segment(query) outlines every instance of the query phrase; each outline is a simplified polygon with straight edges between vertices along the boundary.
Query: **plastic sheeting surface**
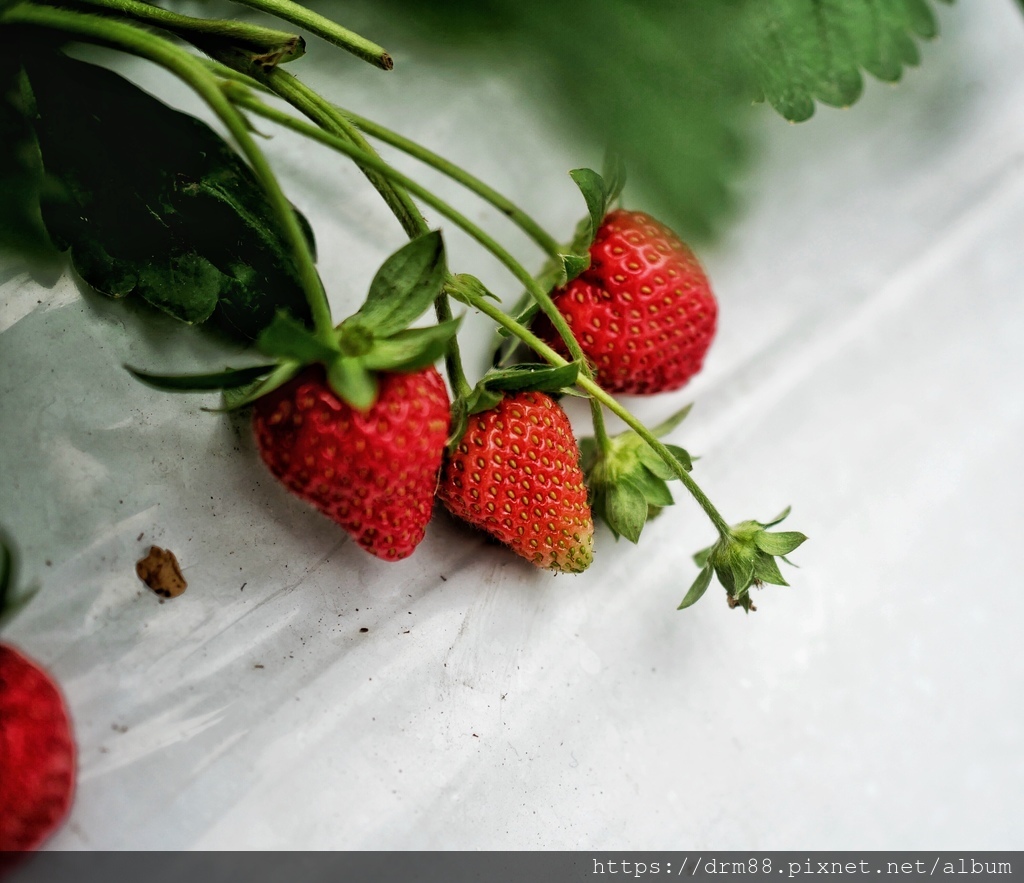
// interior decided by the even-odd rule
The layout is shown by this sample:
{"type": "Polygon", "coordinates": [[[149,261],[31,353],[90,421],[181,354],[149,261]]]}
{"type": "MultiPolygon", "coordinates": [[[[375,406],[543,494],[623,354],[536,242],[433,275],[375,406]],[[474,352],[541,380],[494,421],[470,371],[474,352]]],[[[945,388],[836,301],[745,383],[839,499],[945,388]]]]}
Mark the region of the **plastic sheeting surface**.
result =
{"type": "MultiPolygon", "coordinates": [[[[4,636],[52,668],[68,695],[80,748],[80,786],[71,820],[51,843],[53,849],[134,848],[1020,848],[1024,787],[1024,668],[1015,639],[1024,610],[1018,575],[1024,435],[1022,265],[1024,218],[1024,24],[1011,3],[965,4],[942,14],[946,36],[896,91],[873,83],[859,106],[789,127],[766,111],[749,211],[722,246],[702,254],[722,303],[721,331],[703,376],[681,393],[635,405],[652,422],[694,398],[698,406],[672,439],[702,456],[694,474],[730,520],[765,519],[792,503],[791,527],[809,533],[788,587],[762,590],[755,615],[728,610],[718,586],[688,613],[673,610],[696,573],[689,556],[713,538],[699,510],[682,496],[634,547],[601,532],[594,569],[574,579],[539,572],[440,515],[414,557],[390,566],[366,556],[328,522],[285,494],[258,463],[245,419],[206,412],[216,398],[163,396],[132,381],[121,363],[171,370],[224,357],[209,342],[77,289],[69,278],[37,280],[9,267],[0,288],[0,519],[15,532],[44,590],[4,636]],[[162,604],[137,581],[133,564],[153,542],[176,551],[190,585],[184,596],[162,604]]],[[[417,55],[418,75],[389,90],[385,120],[467,165],[532,209],[548,226],[568,230],[582,208],[563,170],[597,160],[547,136],[511,84],[484,75],[458,85],[417,55]]],[[[359,177],[341,161],[280,136],[268,145],[293,200],[311,216],[321,244],[321,266],[339,317],[358,304],[378,262],[401,242],[400,232],[359,177]]],[[[516,286],[454,234],[452,266],[481,274],[510,296],[516,286]]],[[[353,107],[371,109],[376,79],[357,79],[353,107]]]]}

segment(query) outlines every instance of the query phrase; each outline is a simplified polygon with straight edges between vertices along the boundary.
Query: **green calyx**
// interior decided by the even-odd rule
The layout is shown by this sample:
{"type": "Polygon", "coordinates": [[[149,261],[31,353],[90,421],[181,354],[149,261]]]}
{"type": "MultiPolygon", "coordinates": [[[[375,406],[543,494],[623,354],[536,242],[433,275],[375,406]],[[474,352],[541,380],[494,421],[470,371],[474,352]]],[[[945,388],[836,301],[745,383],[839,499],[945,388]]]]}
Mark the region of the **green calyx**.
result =
{"type": "Polygon", "coordinates": [[[502,369],[491,369],[465,397],[458,400],[453,407],[452,431],[449,440],[449,447],[454,448],[463,437],[468,416],[495,408],[506,394],[531,390],[553,395],[575,395],[573,388],[579,375],[580,365],[576,361],[560,366],[553,366],[542,363],[525,363],[502,369]]]}
{"type": "Polygon", "coordinates": [[[728,533],[711,546],[696,554],[693,559],[702,569],[678,609],[689,607],[701,598],[711,583],[712,576],[716,576],[727,592],[729,607],[740,607],[748,612],[756,609],[750,597],[749,588],[767,583],[784,586],[788,585],[780,572],[775,558],[791,563],[785,557],[808,539],[804,534],[793,531],[767,531],[789,515],[789,507],[769,523],[745,521],[730,528],[728,533]]]}
{"type": "MultiPolygon", "coordinates": [[[[634,543],[638,541],[645,524],[674,502],[667,482],[679,477],[642,437],[630,430],[609,439],[604,449],[596,438],[588,437],[580,440],[582,464],[591,493],[591,506],[594,516],[605,521],[617,539],[621,536],[634,543]]],[[[688,406],[651,431],[659,437],[674,429],[690,412],[688,406]]],[[[689,453],[680,446],[666,445],[668,449],[686,471],[691,471],[692,463],[689,453]]]]}
{"type": "Polygon", "coordinates": [[[285,313],[279,313],[258,338],[257,347],[262,354],[276,360],[273,364],[200,375],[177,376],[159,375],[127,368],[138,380],[168,391],[224,390],[225,409],[242,407],[281,386],[308,364],[324,364],[328,382],[336,394],[354,408],[366,411],[376,402],[379,371],[404,373],[421,370],[442,357],[461,320],[454,319],[424,328],[406,327],[425,312],[440,292],[447,276],[444,246],[440,233],[434,230],[407,243],[384,262],[372,282],[366,300],[357,312],[326,333],[315,332],[285,313]]]}

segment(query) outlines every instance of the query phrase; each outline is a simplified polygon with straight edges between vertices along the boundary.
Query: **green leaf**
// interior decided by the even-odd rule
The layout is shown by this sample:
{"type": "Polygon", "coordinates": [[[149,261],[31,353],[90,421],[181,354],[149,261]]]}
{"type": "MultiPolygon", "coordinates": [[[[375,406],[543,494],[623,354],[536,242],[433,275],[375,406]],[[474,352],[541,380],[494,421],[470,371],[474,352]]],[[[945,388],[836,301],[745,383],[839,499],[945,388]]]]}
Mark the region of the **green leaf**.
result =
{"type": "Polygon", "coordinates": [[[536,363],[523,363],[504,369],[489,371],[480,382],[490,390],[510,391],[535,390],[550,393],[556,393],[575,384],[581,367],[578,362],[572,362],[562,366],[552,366],[536,363]]]}
{"type": "Polygon", "coordinates": [[[25,606],[40,589],[37,583],[16,591],[19,566],[17,550],[14,542],[6,530],[0,527],[0,628],[25,606]]]}
{"type": "Polygon", "coordinates": [[[592,241],[606,213],[606,192],[604,180],[597,172],[587,168],[573,169],[569,174],[582,193],[588,210],[590,225],[589,241],[592,241]]]}
{"type": "Polygon", "coordinates": [[[423,328],[407,329],[382,340],[374,341],[370,350],[362,359],[364,366],[371,370],[402,372],[416,371],[431,365],[444,355],[451,339],[457,332],[461,319],[453,319],[440,324],[423,328]]]}
{"type": "Polygon", "coordinates": [[[224,408],[216,409],[208,409],[215,411],[232,411],[243,407],[279,388],[292,379],[305,366],[294,362],[287,362],[279,365],[265,378],[237,388],[226,388],[223,393],[224,408]]]}
{"type": "Polygon", "coordinates": [[[372,282],[367,299],[355,316],[377,337],[387,337],[405,329],[427,309],[438,295],[447,275],[444,245],[439,231],[431,231],[410,241],[384,261],[372,282]]]}
{"type": "Polygon", "coordinates": [[[35,52],[24,61],[38,114],[32,119],[48,181],[42,197],[42,216],[54,245],[70,251],[73,265],[87,284],[111,297],[138,296],[180,320],[195,323],[211,320],[233,336],[253,340],[281,309],[308,323],[309,313],[291,250],[263,190],[250,168],[226,142],[203,122],[172,109],[110,71],[53,53],[35,52]]]}
{"type": "MultiPolygon", "coordinates": [[[[643,465],[659,478],[665,481],[679,479],[676,473],[649,445],[645,444],[638,448],[638,455],[643,465]]],[[[665,446],[686,471],[692,471],[692,463],[689,453],[681,447],[674,445],[665,446]]]]}
{"type": "Polygon", "coordinates": [[[582,273],[589,268],[591,262],[589,255],[573,254],[560,255],[564,269],[564,277],[558,281],[558,286],[561,287],[577,277],[582,273]]]}
{"type": "Polygon", "coordinates": [[[697,566],[702,567],[709,561],[711,555],[715,548],[715,544],[699,551],[693,555],[693,559],[697,566]]]}
{"type": "Polygon", "coordinates": [[[497,406],[501,401],[503,397],[502,393],[490,390],[478,384],[471,392],[466,401],[466,406],[467,414],[472,415],[490,410],[497,406]]]}
{"type": "Polygon", "coordinates": [[[816,100],[834,106],[850,106],[862,93],[862,69],[883,81],[897,82],[906,66],[918,64],[920,54],[912,37],[931,38],[937,33],[937,25],[928,0],[760,0],[746,3],[741,41],[748,47],[765,98],[788,120],[802,121],[813,115],[816,100]]]}
{"type": "Polygon", "coordinates": [[[336,394],[354,408],[364,412],[370,409],[377,399],[378,385],[375,375],[365,367],[361,359],[339,356],[327,365],[327,375],[329,384],[336,394]]]}
{"type": "Polygon", "coordinates": [[[763,531],[754,535],[754,542],[758,549],[772,556],[783,556],[789,554],[801,545],[807,538],[804,534],[797,532],[771,532],[763,531]]]}
{"type": "Polygon", "coordinates": [[[767,528],[772,527],[780,523],[787,518],[791,511],[791,506],[787,506],[784,510],[767,523],[761,523],[761,528],[767,528]]]}
{"type": "Polygon", "coordinates": [[[136,379],[147,385],[163,391],[180,392],[191,392],[233,389],[247,386],[268,374],[274,369],[275,365],[256,366],[240,369],[228,369],[222,372],[204,374],[170,375],[155,374],[124,365],[125,369],[136,379]]]}
{"type": "Polygon", "coordinates": [[[609,526],[616,535],[620,535],[634,543],[638,541],[647,518],[648,506],[643,494],[638,488],[626,482],[619,482],[606,486],[605,491],[605,503],[604,516],[609,526]]]}
{"type": "Polygon", "coordinates": [[[260,335],[257,341],[257,348],[266,355],[304,363],[320,362],[329,363],[340,353],[324,343],[305,327],[286,314],[278,314],[273,321],[260,335]]]}
{"type": "Polygon", "coordinates": [[[604,181],[605,197],[605,208],[606,212],[619,197],[625,185],[627,177],[625,163],[620,154],[613,150],[607,149],[605,155],[601,175],[604,181]]]}
{"type": "Polygon", "coordinates": [[[690,403],[651,429],[651,431],[656,437],[660,438],[672,431],[680,425],[690,413],[693,407],[693,403],[690,403]]]}
{"type": "Polygon", "coordinates": [[[710,585],[713,571],[711,565],[704,565],[677,609],[681,610],[691,606],[699,600],[705,593],[710,585]]]}
{"type": "Polygon", "coordinates": [[[771,555],[762,553],[754,558],[753,575],[754,579],[771,584],[785,586],[789,585],[785,580],[779,570],[774,558],[771,555]]]}
{"type": "Polygon", "coordinates": [[[648,505],[661,508],[675,504],[672,495],[665,481],[657,477],[642,465],[625,475],[621,480],[633,486],[641,492],[648,505]]]}

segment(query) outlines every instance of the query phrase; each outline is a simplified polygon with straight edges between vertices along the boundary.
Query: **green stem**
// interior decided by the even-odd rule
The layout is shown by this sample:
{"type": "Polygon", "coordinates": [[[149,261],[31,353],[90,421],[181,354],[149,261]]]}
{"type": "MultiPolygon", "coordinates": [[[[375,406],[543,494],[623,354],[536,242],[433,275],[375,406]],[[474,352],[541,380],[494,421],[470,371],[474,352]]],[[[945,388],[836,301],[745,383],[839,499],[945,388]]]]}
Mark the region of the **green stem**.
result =
{"type": "Polygon", "coordinates": [[[239,3],[269,14],[306,30],[384,70],[391,70],[394,65],[393,59],[382,47],[291,0],[235,0],[239,3]]]}
{"type": "Polygon", "coordinates": [[[136,21],[163,29],[191,42],[204,51],[215,51],[220,46],[250,50],[254,61],[261,64],[283,63],[299,57],[304,53],[304,41],[299,35],[235,21],[197,18],[178,14],[138,0],[74,0],[75,3],[89,6],[126,16],[136,21]]]}
{"type": "MultiPolygon", "coordinates": [[[[506,267],[531,293],[562,338],[573,359],[581,362],[583,372],[589,376],[590,369],[577,341],[547,292],[542,289],[528,271],[502,246],[487,233],[447,203],[409,177],[391,167],[374,154],[367,153],[349,141],[305,123],[289,115],[268,106],[255,97],[236,90],[231,94],[236,103],[259,115],[326,145],[354,159],[361,167],[378,173],[398,185],[408,194],[414,195],[456,224],[502,262],[506,267]]],[[[267,75],[267,80],[289,77],[285,72],[276,70],[267,75]]]]}
{"type": "Polygon", "coordinates": [[[335,108],[365,133],[390,145],[436,169],[475,193],[509,218],[541,248],[552,257],[558,259],[563,251],[563,247],[531,217],[510,200],[473,175],[419,144],[369,119],[342,108],[335,108]]]}
{"type": "Polygon", "coordinates": [[[325,342],[333,340],[330,308],[307,241],[295,214],[266,159],[255,143],[242,116],[226,97],[213,77],[194,56],[163,39],[129,24],[62,9],[23,4],[4,13],[4,21],[57,30],[87,41],[114,47],[149,60],[167,69],[188,84],[209,106],[227,128],[253,169],[263,187],[292,252],[317,333],[325,342]]]}
{"type": "MultiPolygon", "coordinates": [[[[267,72],[256,70],[246,72],[294,107],[325,131],[351,144],[362,153],[372,157],[379,163],[383,163],[353,124],[317,93],[287,72],[275,69],[267,72]]],[[[380,194],[409,237],[414,238],[428,231],[428,225],[407,193],[395,186],[394,181],[373,165],[359,162],[357,157],[357,164],[380,194]]]]}

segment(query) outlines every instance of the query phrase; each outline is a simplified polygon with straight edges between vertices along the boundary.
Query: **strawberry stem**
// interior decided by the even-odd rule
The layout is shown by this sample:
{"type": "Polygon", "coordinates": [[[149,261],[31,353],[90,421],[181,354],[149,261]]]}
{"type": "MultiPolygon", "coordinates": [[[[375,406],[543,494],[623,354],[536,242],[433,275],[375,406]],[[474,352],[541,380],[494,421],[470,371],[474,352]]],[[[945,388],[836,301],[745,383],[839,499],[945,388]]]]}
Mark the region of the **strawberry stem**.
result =
{"type": "Polygon", "coordinates": [[[108,10],[142,23],[163,29],[193,43],[205,51],[214,51],[220,44],[226,48],[244,49],[254,53],[253,59],[266,64],[275,64],[299,57],[304,51],[304,41],[298,35],[231,20],[197,18],[172,12],[139,0],[75,0],[79,3],[108,10]]]}
{"type": "Polygon", "coordinates": [[[151,61],[165,68],[189,85],[207,104],[229,131],[262,185],[292,251],[302,287],[312,314],[316,333],[325,343],[333,342],[333,324],[329,304],[308,243],[296,216],[269,164],[252,137],[243,117],[222,92],[217,81],[194,56],[166,40],[130,24],[67,10],[25,3],[5,11],[5,21],[36,26],[63,32],[88,42],[111,46],[151,61]]]}
{"type": "Polygon", "coordinates": [[[464,186],[503,213],[551,257],[558,259],[564,248],[530,216],[506,197],[475,176],[425,147],[369,119],[342,108],[335,108],[338,112],[355,124],[361,131],[390,145],[432,167],[464,186]]]}
{"type": "Polygon", "coordinates": [[[304,29],[374,65],[384,70],[391,70],[394,65],[393,59],[382,47],[323,16],[291,0],[235,0],[239,3],[269,14],[304,29]]]}

